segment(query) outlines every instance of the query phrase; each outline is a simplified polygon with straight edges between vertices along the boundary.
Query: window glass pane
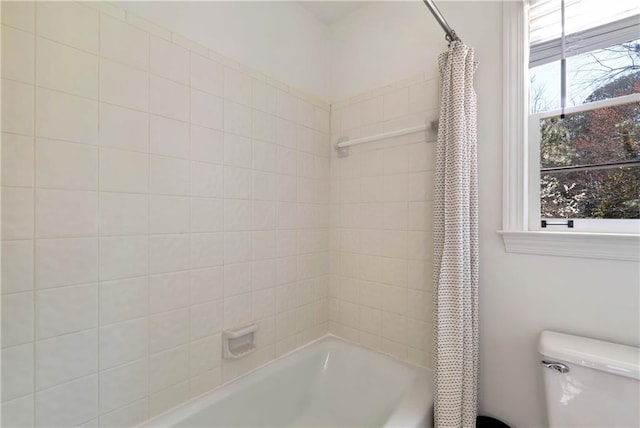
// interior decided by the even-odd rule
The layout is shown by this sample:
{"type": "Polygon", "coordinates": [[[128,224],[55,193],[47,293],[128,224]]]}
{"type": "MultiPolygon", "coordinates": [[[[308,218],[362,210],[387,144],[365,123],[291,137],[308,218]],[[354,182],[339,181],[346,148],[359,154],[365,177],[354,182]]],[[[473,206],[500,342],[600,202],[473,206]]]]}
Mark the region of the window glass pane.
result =
{"type": "Polygon", "coordinates": [[[636,102],[567,115],[563,121],[557,117],[540,120],[541,138],[540,142],[541,218],[585,218],[640,219],[640,104],[636,102]]]}
{"type": "Polygon", "coordinates": [[[534,67],[530,69],[530,110],[531,114],[547,111],[556,110],[560,109],[560,96],[561,92],[560,87],[561,82],[560,65],[560,61],[557,61],[534,67]]]}
{"type": "MultiPolygon", "coordinates": [[[[640,92],[640,39],[606,48],[567,58],[567,107],[579,105],[586,103],[640,92]]],[[[560,109],[560,60],[530,68],[530,110],[532,114],[560,109]]]]}
{"type": "Polygon", "coordinates": [[[640,166],[633,166],[601,170],[549,172],[541,174],[541,218],[572,218],[595,219],[640,219],[640,166]]]}
{"type": "Polygon", "coordinates": [[[540,123],[541,136],[540,145],[541,169],[574,166],[597,165],[619,162],[640,161],[640,104],[635,102],[566,115],[564,120],[557,117],[542,119],[540,123]]]}
{"type": "Polygon", "coordinates": [[[606,48],[567,58],[567,105],[576,105],[640,92],[640,39],[606,48]]]}

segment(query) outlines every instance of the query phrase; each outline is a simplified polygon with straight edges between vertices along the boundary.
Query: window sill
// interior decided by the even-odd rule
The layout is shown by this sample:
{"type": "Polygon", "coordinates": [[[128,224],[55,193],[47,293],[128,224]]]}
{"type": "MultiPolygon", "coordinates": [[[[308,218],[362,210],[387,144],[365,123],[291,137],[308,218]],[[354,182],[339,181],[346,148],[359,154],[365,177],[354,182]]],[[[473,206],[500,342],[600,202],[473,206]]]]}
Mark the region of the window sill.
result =
{"type": "Polygon", "coordinates": [[[591,233],[524,231],[497,231],[502,236],[507,252],[559,256],[630,261],[640,261],[640,235],[636,234],[591,233]]]}

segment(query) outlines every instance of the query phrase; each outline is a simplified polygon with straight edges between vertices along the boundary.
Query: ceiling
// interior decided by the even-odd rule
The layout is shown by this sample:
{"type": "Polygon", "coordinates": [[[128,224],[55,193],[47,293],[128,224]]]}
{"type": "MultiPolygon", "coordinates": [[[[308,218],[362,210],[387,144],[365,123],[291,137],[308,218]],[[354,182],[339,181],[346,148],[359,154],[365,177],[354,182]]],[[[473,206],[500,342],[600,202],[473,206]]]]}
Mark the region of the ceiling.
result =
{"type": "Polygon", "coordinates": [[[299,4],[308,10],[327,25],[330,25],[336,22],[353,11],[368,4],[368,1],[344,1],[334,0],[332,1],[298,1],[299,4]]]}

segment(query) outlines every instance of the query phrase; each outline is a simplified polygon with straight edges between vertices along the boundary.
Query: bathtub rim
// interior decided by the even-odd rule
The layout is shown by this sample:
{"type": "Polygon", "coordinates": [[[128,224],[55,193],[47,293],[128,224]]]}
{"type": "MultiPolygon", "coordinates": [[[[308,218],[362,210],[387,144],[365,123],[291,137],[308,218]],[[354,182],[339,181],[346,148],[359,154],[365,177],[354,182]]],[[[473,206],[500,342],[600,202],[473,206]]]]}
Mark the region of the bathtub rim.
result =
{"type": "Polygon", "coordinates": [[[337,341],[370,352],[393,362],[412,369],[416,374],[416,378],[385,423],[383,427],[432,427],[433,397],[433,369],[416,365],[392,355],[375,350],[328,332],[322,336],[312,340],[244,373],[230,381],[217,386],[153,417],[136,426],[138,428],[159,428],[170,427],[177,423],[219,401],[224,399],[241,390],[246,385],[248,376],[256,377],[251,381],[257,381],[273,373],[271,370],[262,370],[272,366],[276,368],[292,355],[300,353],[300,358],[306,353],[312,352],[307,348],[326,342],[337,341]]]}

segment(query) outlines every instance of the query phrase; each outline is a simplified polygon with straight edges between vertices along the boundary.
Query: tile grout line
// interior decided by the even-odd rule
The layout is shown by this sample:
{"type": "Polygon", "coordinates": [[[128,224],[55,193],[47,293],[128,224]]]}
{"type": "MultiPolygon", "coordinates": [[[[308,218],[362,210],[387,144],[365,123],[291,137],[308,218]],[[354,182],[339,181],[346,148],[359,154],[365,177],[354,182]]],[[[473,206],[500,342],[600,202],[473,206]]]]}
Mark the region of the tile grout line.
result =
{"type": "MultiPolygon", "coordinates": [[[[151,320],[152,316],[151,311],[151,277],[150,273],[151,253],[151,232],[150,227],[151,221],[151,158],[150,154],[151,142],[151,114],[149,113],[151,100],[151,75],[150,71],[151,67],[151,35],[147,30],[146,33],[148,56],[147,60],[148,64],[147,79],[147,110],[146,114],[148,115],[147,128],[146,154],[147,158],[147,186],[146,190],[147,202],[146,236],[147,246],[146,250],[147,254],[146,279],[147,305],[146,317],[147,319],[147,350],[146,354],[147,366],[147,374],[146,378],[147,386],[145,395],[147,399],[145,420],[150,419],[151,415],[151,320]]],[[[126,11],[127,17],[130,12],[126,11]]]]}
{"type": "Polygon", "coordinates": [[[37,268],[36,224],[37,213],[36,206],[36,190],[37,170],[36,166],[37,160],[36,149],[36,140],[37,104],[36,89],[35,85],[36,81],[37,59],[36,51],[37,35],[37,22],[38,4],[34,2],[34,14],[33,18],[34,30],[33,34],[34,38],[33,44],[34,52],[33,77],[34,75],[33,90],[33,134],[32,138],[33,150],[33,208],[34,212],[33,221],[33,235],[32,239],[33,257],[33,270],[34,274],[33,293],[33,346],[32,350],[33,366],[33,380],[32,384],[33,392],[33,399],[32,403],[33,407],[32,413],[34,427],[37,423],[37,402],[36,398],[37,386],[37,348],[36,344],[37,334],[37,328],[39,323],[37,299],[39,272],[37,268]]]}

